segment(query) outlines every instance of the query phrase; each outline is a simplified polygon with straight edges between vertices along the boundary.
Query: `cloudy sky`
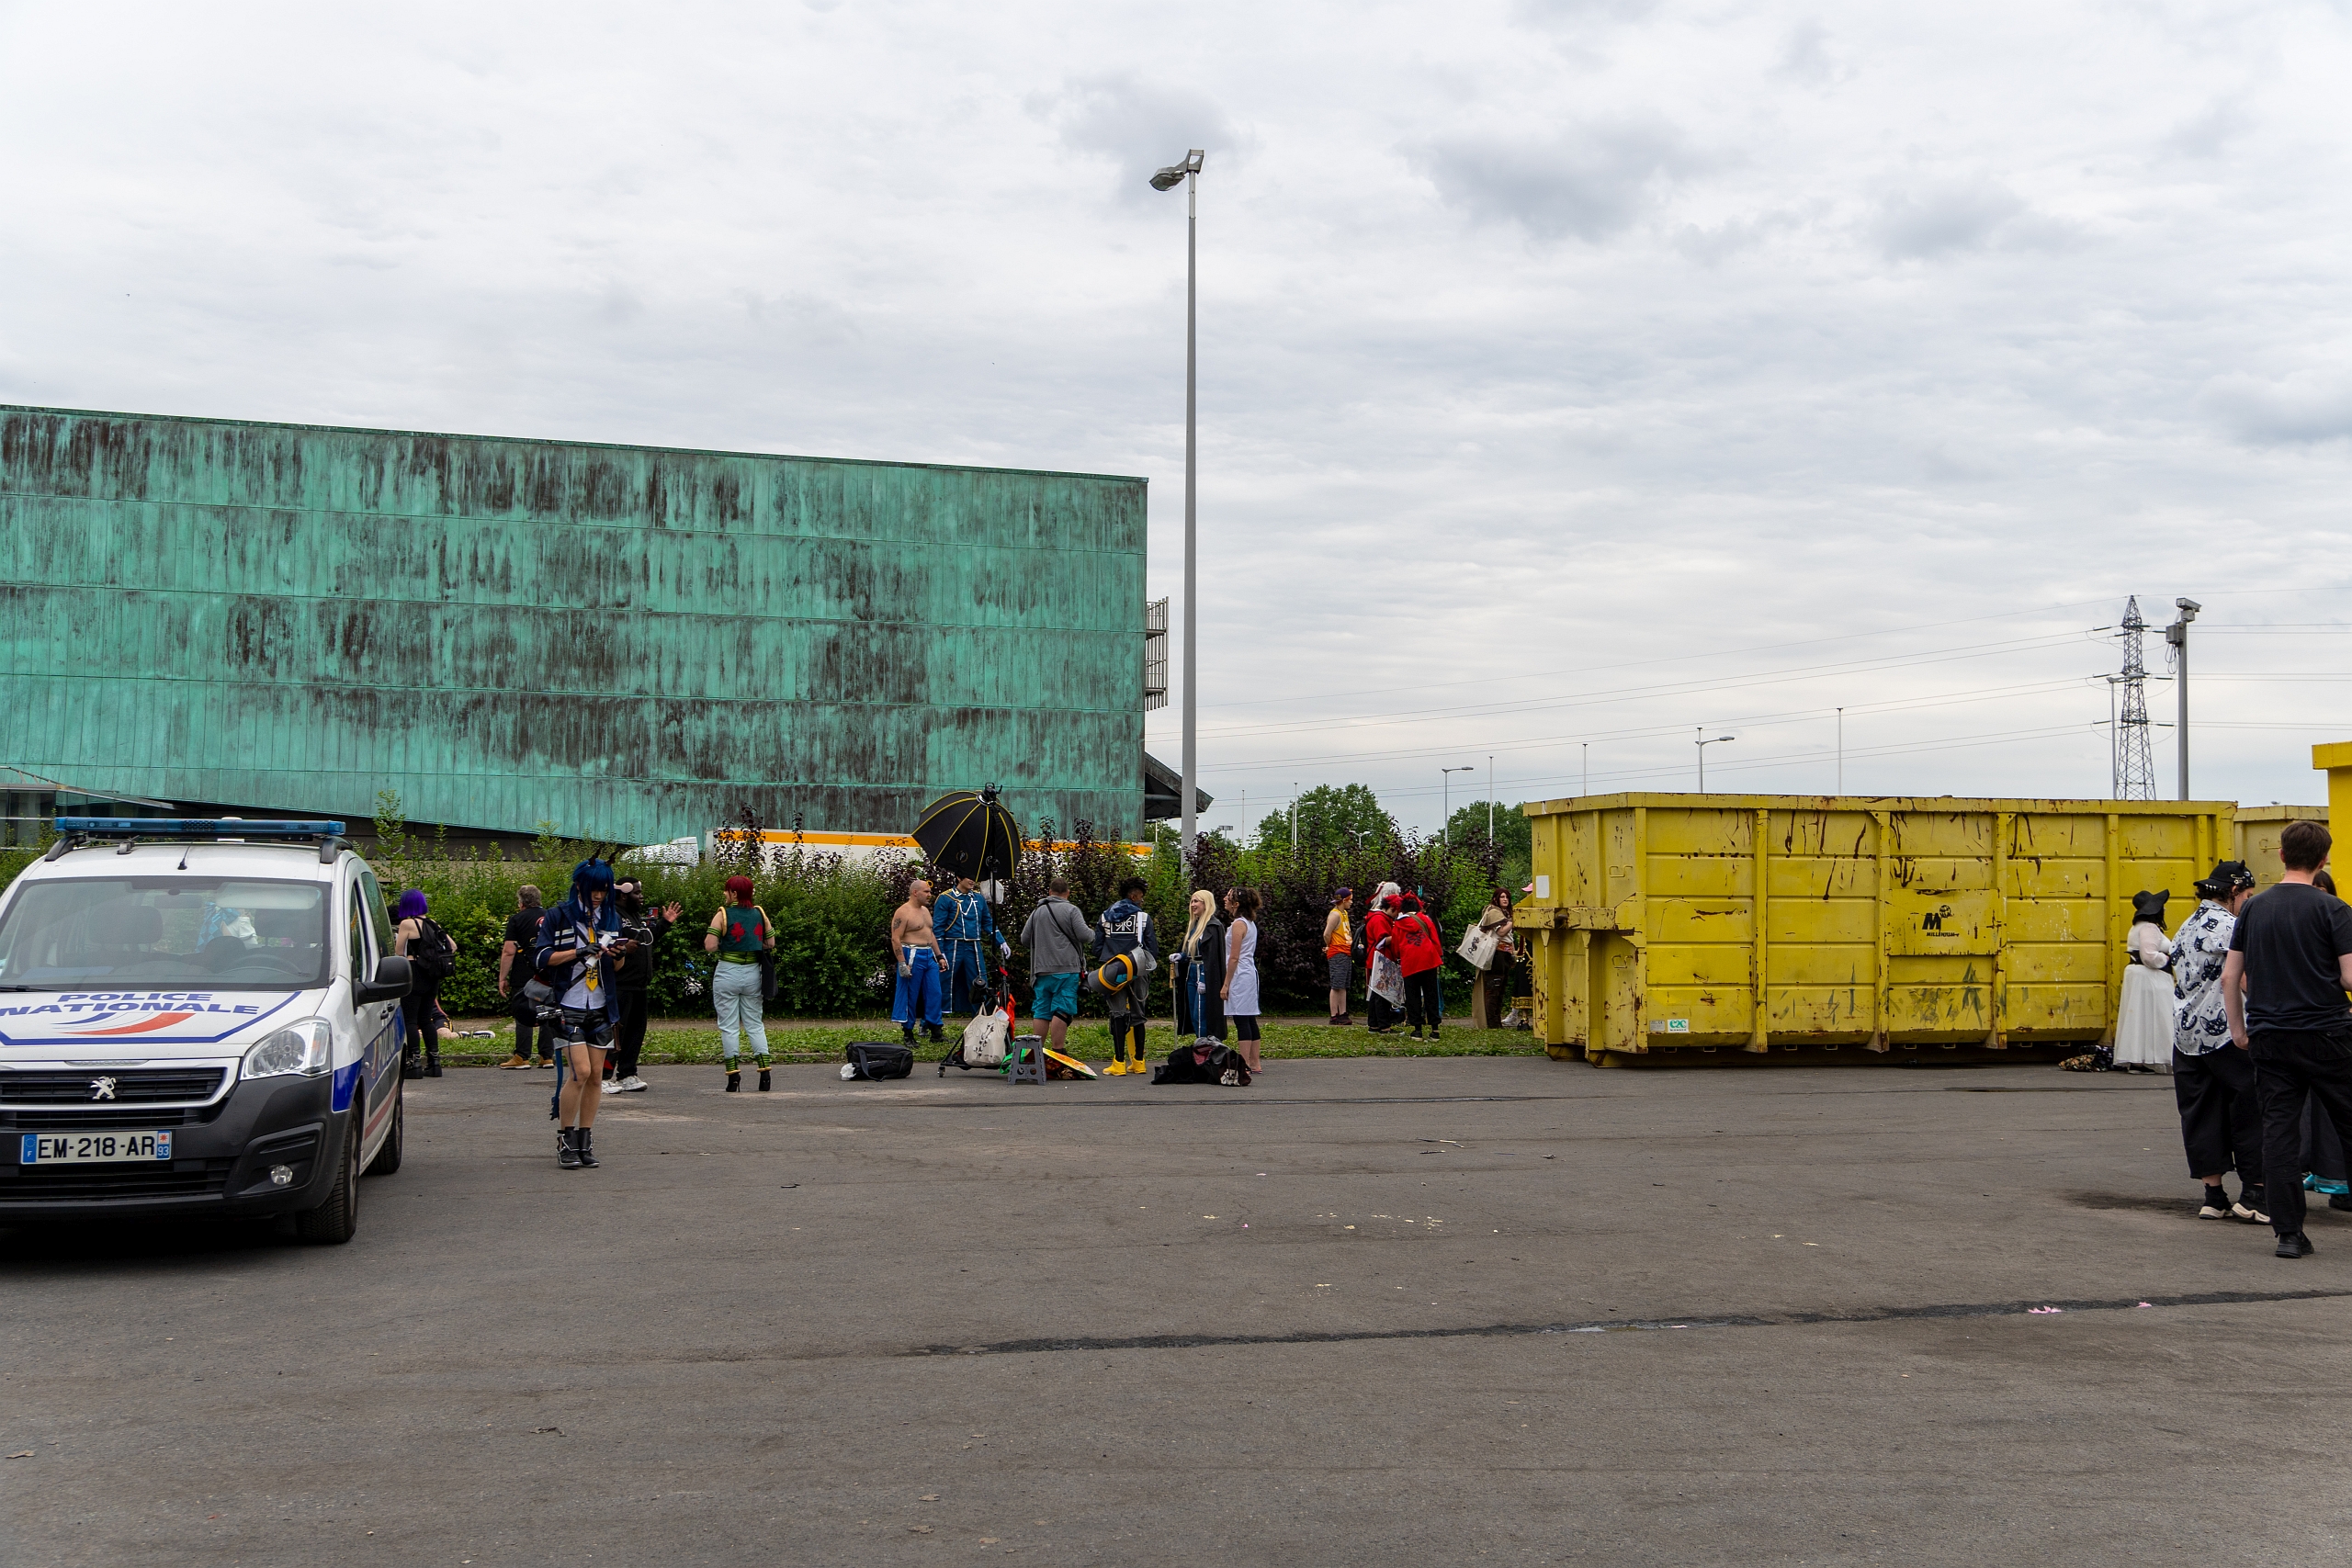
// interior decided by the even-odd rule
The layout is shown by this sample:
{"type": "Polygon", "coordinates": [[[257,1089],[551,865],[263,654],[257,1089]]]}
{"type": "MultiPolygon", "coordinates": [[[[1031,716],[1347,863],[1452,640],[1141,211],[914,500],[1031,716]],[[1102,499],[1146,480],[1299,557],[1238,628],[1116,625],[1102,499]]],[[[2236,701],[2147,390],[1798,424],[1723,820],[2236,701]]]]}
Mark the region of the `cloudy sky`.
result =
{"type": "MultiPolygon", "coordinates": [[[[1272,810],[1299,784],[1367,781],[1410,823],[1434,825],[1445,765],[1458,803],[1494,770],[1503,799],[1694,786],[1694,732],[1736,736],[1708,752],[1711,788],[1824,793],[1837,784],[1839,705],[1849,793],[2105,795],[2112,627],[2132,592],[2156,625],[2195,597],[2196,794],[2253,802],[2324,800],[2309,744],[2352,736],[2352,570],[2345,556],[2352,400],[2345,83],[2352,80],[2352,12],[2343,4],[1695,5],[1666,0],[1456,0],[1445,5],[801,4],[627,6],[0,5],[0,400],[95,408],[1141,474],[1152,479],[1154,594],[1181,590],[1183,200],[1146,187],[1150,169],[1202,146],[1201,750],[1213,822],[1272,810]]],[[[1177,760],[1175,708],[1152,717],[1152,750],[1177,760]]]]}

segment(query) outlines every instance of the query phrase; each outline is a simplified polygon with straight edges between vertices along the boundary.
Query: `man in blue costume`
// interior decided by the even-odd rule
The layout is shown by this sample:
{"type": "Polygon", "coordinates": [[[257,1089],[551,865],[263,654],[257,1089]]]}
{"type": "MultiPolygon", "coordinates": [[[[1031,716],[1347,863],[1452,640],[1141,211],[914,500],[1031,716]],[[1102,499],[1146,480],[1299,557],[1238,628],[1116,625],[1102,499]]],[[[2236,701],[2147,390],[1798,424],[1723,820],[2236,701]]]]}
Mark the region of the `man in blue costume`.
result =
{"type": "Polygon", "coordinates": [[[947,1012],[964,1014],[976,1011],[976,992],[988,988],[985,978],[996,962],[1010,954],[1010,948],[997,930],[989,899],[978,890],[973,877],[958,877],[955,889],[936,898],[933,911],[934,931],[946,958],[948,987],[947,1012]]]}
{"type": "Polygon", "coordinates": [[[929,883],[919,878],[911,883],[906,902],[892,913],[891,946],[898,976],[892,1017],[901,1026],[903,1043],[915,1044],[915,1027],[921,1022],[933,1043],[941,1041],[941,981],[945,966],[932,920],[933,896],[929,883]]]}

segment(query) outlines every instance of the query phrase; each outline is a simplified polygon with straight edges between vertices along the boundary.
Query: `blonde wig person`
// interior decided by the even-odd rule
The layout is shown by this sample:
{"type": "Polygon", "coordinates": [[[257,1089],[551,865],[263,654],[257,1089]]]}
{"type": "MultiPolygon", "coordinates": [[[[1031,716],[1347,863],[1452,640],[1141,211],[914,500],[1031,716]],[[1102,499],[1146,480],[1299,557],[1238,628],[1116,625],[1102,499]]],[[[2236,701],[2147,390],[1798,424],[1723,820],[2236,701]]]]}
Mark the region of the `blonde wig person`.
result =
{"type": "Polygon", "coordinates": [[[1221,995],[1224,981],[1225,930],[1215,895],[1205,889],[1193,892],[1189,902],[1187,924],[1174,961],[1178,968],[1173,987],[1178,1028],[1193,1039],[1224,1040],[1226,1024],[1221,995]]]}

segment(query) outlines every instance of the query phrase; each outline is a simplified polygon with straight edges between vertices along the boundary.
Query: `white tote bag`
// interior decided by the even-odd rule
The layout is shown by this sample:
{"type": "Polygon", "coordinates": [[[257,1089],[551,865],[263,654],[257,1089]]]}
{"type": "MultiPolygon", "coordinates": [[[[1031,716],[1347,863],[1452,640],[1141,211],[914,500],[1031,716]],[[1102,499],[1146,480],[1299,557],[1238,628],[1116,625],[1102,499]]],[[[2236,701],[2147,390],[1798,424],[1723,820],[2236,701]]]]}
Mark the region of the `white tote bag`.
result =
{"type": "Polygon", "coordinates": [[[1002,1063],[1006,1055],[1009,1026],[1005,1013],[1000,1009],[973,1018],[964,1028],[961,1046],[964,1061],[971,1066],[996,1066],[1002,1063]]]}
{"type": "Polygon", "coordinates": [[[1456,952],[1480,972],[1490,968],[1500,940],[1503,928],[1482,929],[1476,922],[1472,922],[1456,952]]]}

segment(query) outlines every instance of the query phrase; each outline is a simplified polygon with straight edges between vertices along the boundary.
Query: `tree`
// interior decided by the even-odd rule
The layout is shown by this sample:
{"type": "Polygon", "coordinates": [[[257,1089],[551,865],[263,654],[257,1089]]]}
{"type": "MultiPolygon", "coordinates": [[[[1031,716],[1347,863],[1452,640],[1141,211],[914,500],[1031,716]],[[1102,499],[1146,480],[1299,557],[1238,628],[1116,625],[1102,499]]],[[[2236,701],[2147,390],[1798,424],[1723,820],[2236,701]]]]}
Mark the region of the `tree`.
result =
{"type": "MultiPolygon", "coordinates": [[[[1532,820],[1516,806],[1505,806],[1498,802],[1493,807],[1494,844],[1502,878],[1514,888],[1526,883],[1532,863],[1532,820]]],[[[1447,824],[1446,839],[1456,851],[1486,846],[1488,834],[1488,802],[1476,800],[1454,810],[1447,824]]]]}
{"type": "MultiPolygon", "coordinates": [[[[1397,839],[1399,833],[1395,820],[1381,806],[1374,792],[1367,784],[1352,784],[1341,786],[1320,785],[1299,795],[1296,807],[1297,840],[1301,850],[1371,850],[1397,839]]],[[[1288,809],[1267,816],[1258,829],[1257,845],[1261,848],[1287,850],[1292,841],[1292,817],[1288,809]]]]}

